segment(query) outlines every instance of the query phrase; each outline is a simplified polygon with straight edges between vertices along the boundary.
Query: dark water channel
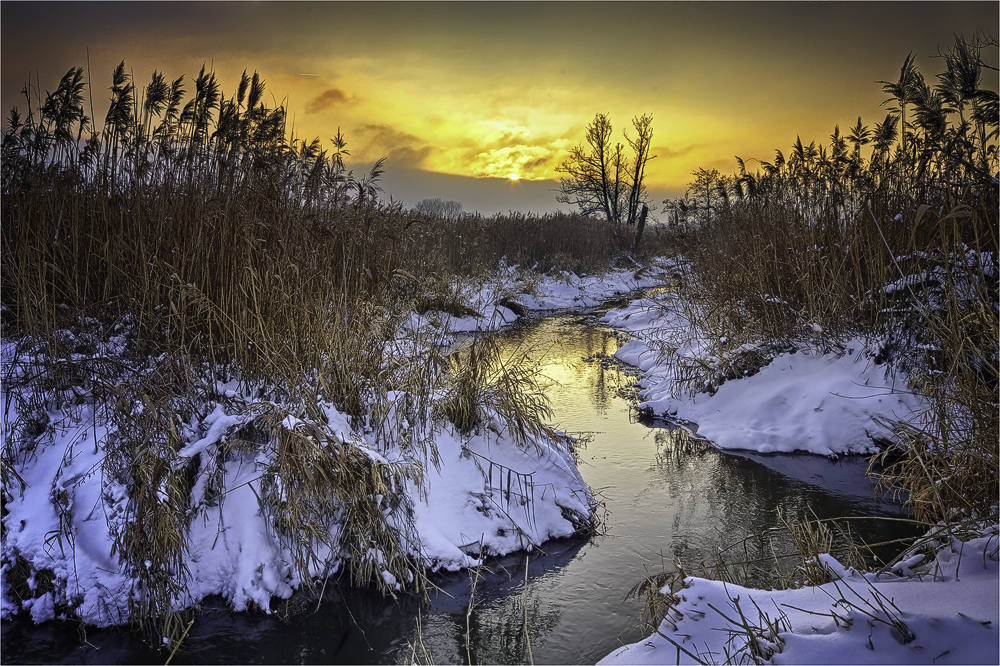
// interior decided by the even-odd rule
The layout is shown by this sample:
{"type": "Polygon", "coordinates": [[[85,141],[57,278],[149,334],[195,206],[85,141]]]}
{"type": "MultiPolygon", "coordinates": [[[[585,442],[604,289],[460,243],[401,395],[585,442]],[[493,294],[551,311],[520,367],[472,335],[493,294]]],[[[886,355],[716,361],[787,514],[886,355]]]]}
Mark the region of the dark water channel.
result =
{"type": "MultiPolygon", "coordinates": [[[[626,592],[648,572],[655,573],[679,559],[695,574],[701,561],[710,561],[719,548],[780,524],[779,511],[787,517],[901,516],[900,506],[875,498],[864,460],[844,459],[834,462],[816,456],[751,456],[723,454],[677,430],[640,424],[632,418],[628,396],[633,379],[614,364],[600,361],[614,353],[619,343],[613,333],[588,326],[580,313],[535,320],[506,335],[509,346],[530,349],[540,365],[558,426],[582,438],[577,454],[584,477],[606,503],[606,534],[592,538],[551,543],[529,557],[526,598],[524,553],[492,562],[476,582],[473,611],[468,615],[471,573],[434,576],[438,588],[425,606],[417,598],[382,599],[375,593],[331,585],[318,611],[284,620],[259,613],[231,615],[222,602],[208,603],[172,663],[451,663],[528,663],[529,657],[536,663],[593,663],[624,643],[641,640],[638,601],[622,602],[626,592]],[[525,598],[527,607],[528,641],[524,631],[525,598]]],[[[164,663],[167,653],[150,650],[125,630],[79,632],[76,627],[54,623],[38,627],[21,620],[3,623],[3,663],[164,663]]],[[[913,532],[901,522],[865,519],[851,524],[854,536],[871,544],[913,532]]]]}

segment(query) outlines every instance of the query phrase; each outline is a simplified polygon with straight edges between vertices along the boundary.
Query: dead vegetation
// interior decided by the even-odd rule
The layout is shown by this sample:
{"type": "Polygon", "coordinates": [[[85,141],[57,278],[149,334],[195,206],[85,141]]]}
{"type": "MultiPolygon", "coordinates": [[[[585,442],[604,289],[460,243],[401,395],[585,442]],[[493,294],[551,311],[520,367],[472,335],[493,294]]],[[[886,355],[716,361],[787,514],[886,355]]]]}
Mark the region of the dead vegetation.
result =
{"type": "MultiPolygon", "coordinates": [[[[623,250],[608,227],[575,215],[431,218],[380,200],[381,161],[361,176],[347,169],[347,140],[338,133],[331,148],[289,135],[285,107],[267,105],[263,78],[246,72],[229,93],[210,70],[171,81],[157,71],[141,86],[123,63],[112,74],[110,109],[103,122],[90,118],[83,68],[72,68],[51,94],[25,85],[26,114],[12,109],[2,140],[2,242],[0,246],[6,411],[1,459],[5,505],[23,487],[22,468],[74,418],[78,432],[71,446],[104,451],[101,467],[114,552],[132,586],[127,608],[108,608],[109,615],[177,643],[188,620],[186,541],[191,522],[227,499],[226,465],[233,460],[258,467],[252,489],[273,533],[294,556],[292,567],[305,586],[347,561],[353,581],[391,592],[423,589],[424,579],[403,486],[421,487],[424,471],[438,459],[428,428],[446,419],[465,432],[490,427],[506,431],[522,448],[551,433],[543,424],[549,408],[529,372],[500,357],[497,345],[485,337],[463,357],[448,360],[425,344],[403,354],[394,340],[407,313],[437,309],[468,315],[449,286],[455,276],[480,278],[502,266],[519,264],[539,270],[604,270],[623,250]],[[374,432],[375,448],[399,447],[403,458],[390,460],[334,432],[327,420],[330,408],[374,432]],[[220,405],[235,421],[194,454],[188,448],[209,435],[203,423],[220,405]],[[65,422],[51,423],[53,412],[65,415],[65,422]]],[[[51,548],[72,549],[70,493],[83,476],[51,496],[66,520],[51,536],[51,548]]],[[[80,599],[66,598],[69,614],[80,599]]]]}
{"type": "Polygon", "coordinates": [[[882,87],[896,107],[872,129],[859,120],[847,134],[836,127],[827,145],[796,140],[787,156],[779,150],[772,161],[738,160],[739,172],[727,177],[701,168],[687,198],[667,203],[687,259],[681,297],[663,300],[685,324],[661,337],[660,353],[677,378],[677,392],[713,391],[723,382],[755,372],[779,353],[795,348],[838,353],[843,342],[856,337],[865,341],[873,361],[909,373],[910,390],[926,397],[930,408],[919,417],[886,425],[898,435],[881,461],[883,486],[905,492],[919,520],[949,520],[953,510],[964,516],[996,514],[998,474],[998,332],[999,328],[998,189],[996,39],[979,35],[969,41],[961,37],[939,60],[938,85],[930,85],[908,57],[897,81],[882,87]],[[905,108],[914,112],[906,123],[899,120],[905,108]]]}

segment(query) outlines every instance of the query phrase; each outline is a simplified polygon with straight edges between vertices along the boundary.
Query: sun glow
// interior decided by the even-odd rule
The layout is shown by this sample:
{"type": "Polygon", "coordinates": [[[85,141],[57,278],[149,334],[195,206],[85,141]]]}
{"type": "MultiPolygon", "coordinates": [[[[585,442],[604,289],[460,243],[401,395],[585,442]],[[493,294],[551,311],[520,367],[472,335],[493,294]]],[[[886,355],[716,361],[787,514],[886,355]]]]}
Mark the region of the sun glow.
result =
{"type": "Polygon", "coordinates": [[[519,181],[520,177],[519,175],[515,173],[510,173],[512,174],[509,174],[508,178],[510,181],[514,182],[519,181]]]}

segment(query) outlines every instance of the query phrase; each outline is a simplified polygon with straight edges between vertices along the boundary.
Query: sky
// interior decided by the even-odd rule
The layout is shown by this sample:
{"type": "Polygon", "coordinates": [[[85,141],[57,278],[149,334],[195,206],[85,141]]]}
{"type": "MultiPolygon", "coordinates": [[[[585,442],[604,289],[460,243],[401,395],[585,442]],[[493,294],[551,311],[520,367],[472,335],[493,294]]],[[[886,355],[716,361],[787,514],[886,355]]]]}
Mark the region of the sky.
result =
{"type": "Polygon", "coordinates": [[[735,172],[735,157],[770,159],[797,139],[827,143],[835,125],[846,131],[861,116],[868,126],[882,119],[887,111],[878,81],[896,79],[905,56],[912,51],[928,79],[942,70],[936,54],[952,45],[956,34],[970,37],[981,29],[996,35],[1000,12],[997,2],[458,2],[198,2],[29,3],[0,1],[2,105],[5,120],[12,106],[27,110],[20,92],[30,77],[44,91],[53,90],[69,67],[89,65],[96,116],[102,120],[113,68],[123,59],[140,86],[158,69],[168,78],[194,79],[203,65],[214,68],[228,97],[244,69],[261,74],[275,103],[285,103],[299,139],[319,138],[327,146],[339,127],[348,138],[349,165],[362,172],[379,157],[386,157],[385,193],[409,206],[429,197],[460,201],[466,210],[488,214],[510,210],[543,212],[556,209],[557,167],[597,113],[609,113],[620,141],[636,115],[653,115],[653,149],[646,182],[654,202],[683,194],[697,167],[735,172]]]}

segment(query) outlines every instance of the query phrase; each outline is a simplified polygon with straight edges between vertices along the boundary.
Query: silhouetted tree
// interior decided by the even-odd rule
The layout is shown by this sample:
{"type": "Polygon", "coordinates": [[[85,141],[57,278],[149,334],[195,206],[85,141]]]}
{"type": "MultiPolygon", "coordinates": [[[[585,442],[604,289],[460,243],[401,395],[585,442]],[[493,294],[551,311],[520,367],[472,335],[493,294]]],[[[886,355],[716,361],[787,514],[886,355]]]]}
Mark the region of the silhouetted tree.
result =
{"type": "Polygon", "coordinates": [[[703,168],[699,168],[691,173],[696,179],[687,192],[693,193],[694,209],[702,214],[696,215],[702,224],[707,224],[711,219],[711,215],[717,208],[718,204],[722,199],[721,193],[725,191],[725,186],[720,173],[715,169],[707,170],[703,168]]]}
{"type": "Polygon", "coordinates": [[[602,214],[609,222],[633,224],[636,220],[642,203],[646,203],[647,194],[643,184],[646,164],[654,157],[650,155],[652,135],[652,117],[648,115],[633,117],[632,125],[636,132],[634,140],[625,131],[624,136],[632,152],[632,158],[628,157],[622,143],[612,144],[613,128],[608,114],[598,113],[586,129],[585,142],[571,149],[569,157],[555,169],[567,175],[561,179],[557,201],[577,206],[584,215],[602,214]]]}
{"type": "Polygon", "coordinates": [[[456,219],[460,216],[463,210],[463,206],[460,202],[451,200],[445,201],[440,198],[422,200],[415,205],[413,209],[416,213],[430,217],[437,217],[451,220],[456,219]]]}

